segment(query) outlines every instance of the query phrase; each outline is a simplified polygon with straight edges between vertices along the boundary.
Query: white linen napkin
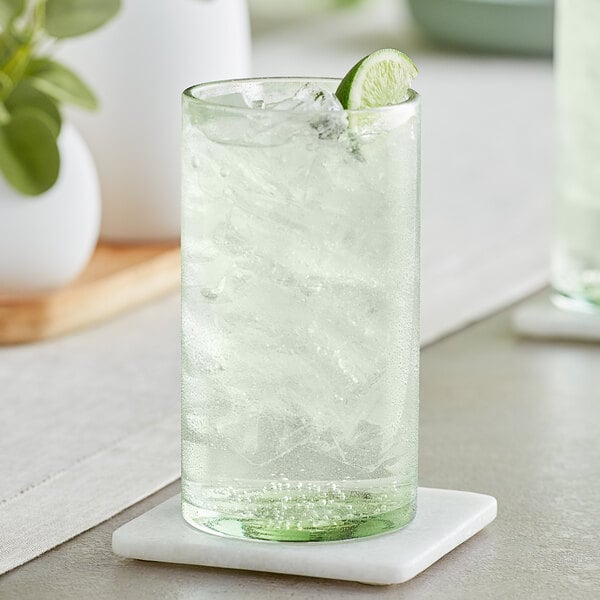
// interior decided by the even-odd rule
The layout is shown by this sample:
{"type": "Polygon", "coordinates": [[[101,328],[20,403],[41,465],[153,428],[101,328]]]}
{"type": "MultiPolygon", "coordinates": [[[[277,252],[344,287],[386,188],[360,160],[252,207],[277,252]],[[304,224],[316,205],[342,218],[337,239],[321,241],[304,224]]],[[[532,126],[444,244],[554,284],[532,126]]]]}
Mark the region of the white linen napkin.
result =
{"type": "Polygon", "coordinates": [[[0,573],[10,570],[103,521],[177,479],[179,475],[179,302],[176,295],[99,327],[62,339],[26,346],[0,348],[0,573]]]}

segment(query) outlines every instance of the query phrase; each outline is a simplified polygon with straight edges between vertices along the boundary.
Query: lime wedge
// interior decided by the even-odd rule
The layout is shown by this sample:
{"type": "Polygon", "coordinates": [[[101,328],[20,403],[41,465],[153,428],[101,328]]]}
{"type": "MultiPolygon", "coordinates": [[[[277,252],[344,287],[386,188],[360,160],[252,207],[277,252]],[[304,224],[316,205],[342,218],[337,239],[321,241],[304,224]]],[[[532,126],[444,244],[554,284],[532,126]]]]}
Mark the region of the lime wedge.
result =
{"type": "Polygon", "coordinates": [[[365,57],[354,66],[343,79],[336,91],[336,95],[344,108],[352,110],[392,105],[401,103],[407,99],[410,86],[418,71],[412,60],[405,54],[395,49],[381,49],[365,57]]]}

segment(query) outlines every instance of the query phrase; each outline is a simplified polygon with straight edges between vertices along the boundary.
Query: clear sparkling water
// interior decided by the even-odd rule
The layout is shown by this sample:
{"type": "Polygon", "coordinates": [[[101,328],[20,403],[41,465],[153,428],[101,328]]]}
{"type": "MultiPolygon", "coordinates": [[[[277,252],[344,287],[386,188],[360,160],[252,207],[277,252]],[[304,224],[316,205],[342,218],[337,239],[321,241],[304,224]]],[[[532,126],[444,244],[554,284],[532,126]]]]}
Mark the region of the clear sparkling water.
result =
{"type": "Polygon", "coordinates": [[[558,90],[559,145],[559,184],[556,220],[557,232],[553,263],[553,285],[571,307],[600,311],[600,111],[597,104],[600,94],[600,2],[596,0],[560,0],[558,4],[556,68],[558,90]]]}
{"type": "Polygon", "coordinates": [[[234,106],[250,106],[256,110],[244,111],[206,106],[192,99],[184,100],[183,142],[182,301],[183,338],[182,397],[183,512],[186,520],[198,527],[231,535],[277,540],[329,540],[363,536],[403,526],[414,516],[416,496],[418,407],[419,314],[418,291],[418,117],[416,103],[375,117],[346,115],[329,90],[295,83],[295,90],[251,87],[212,100],[234,106]]]}

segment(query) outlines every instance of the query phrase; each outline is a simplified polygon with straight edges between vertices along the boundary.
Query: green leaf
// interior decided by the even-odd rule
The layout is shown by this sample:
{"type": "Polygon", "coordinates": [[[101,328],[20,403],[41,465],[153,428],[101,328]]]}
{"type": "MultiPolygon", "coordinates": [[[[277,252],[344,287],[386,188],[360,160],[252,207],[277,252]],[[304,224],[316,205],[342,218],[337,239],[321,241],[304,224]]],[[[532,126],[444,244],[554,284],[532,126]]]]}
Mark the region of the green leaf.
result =
{"type": "Polygon", "coordinates": [[[39,195],[52,187],[58,178],[60,166],[60,156],[52,124],[46,114],[38,109],[32,108],[24,108],[14,112],[9,123],[0,128],[0,169],[9,184],[25,195],[39,195]]]}
{"type": "Polygon", "coordinates": [[[66,67],[49,59],[43,58],[32,60],[25,75],[27,81],[34,87],[59,102],[73,104],[91,110],[98,109],[98,102],[93,92],[76,74],[66,67]]]}
{"type": "Polygon", "coordinates": [[[35,88],[26,81],[21,81],[8,98],[6,102],[6,107],[11,114],[22,108],[33,108],[38,109],[46,114],[52,126],[55,137],[58,137],[61,128],[62,118],[55,101],[51,97],[35,88]]]}
{"type": "Polygon", "coordinates": [[[4,29],[18,16],[22,13],[25,7],[25,0],[0,0],[0,28],[4,29]]]}
{"type": "Polygon", "coordinates": [[[11,120],[11,117],[9,112],[4,103],[0,102],[0,125],[3,125],[7,123],[11,120]]]}
{"type": "Polygon", "coordinates": [[[13,86],[12,79],[2,71],[0,71],[0,97],[6,97],[10,92],[13,86]]]}
{"type": "Polygon", "coordinates": [[[33,48],[29,42],[21,42],[13,38],[14,43],[3,58],[2,68],[3,78],[2,88],[4,93],[7,89],[12,90],[15,84],[22,78],[30,63],[33,48]],[[7,80],[11,83],[8,87],[4,84],[7,80]],[[4,76],[9,79],[4,80],[4,76]]]}
{"type": "Polygon", "coordinates": [[[49,34],[58,38],[64,38],[78,36],[94,30],[102,26],[119,12],[121,5],[121,0],[47,0],[46,9],[46,28],[49,34]]]}

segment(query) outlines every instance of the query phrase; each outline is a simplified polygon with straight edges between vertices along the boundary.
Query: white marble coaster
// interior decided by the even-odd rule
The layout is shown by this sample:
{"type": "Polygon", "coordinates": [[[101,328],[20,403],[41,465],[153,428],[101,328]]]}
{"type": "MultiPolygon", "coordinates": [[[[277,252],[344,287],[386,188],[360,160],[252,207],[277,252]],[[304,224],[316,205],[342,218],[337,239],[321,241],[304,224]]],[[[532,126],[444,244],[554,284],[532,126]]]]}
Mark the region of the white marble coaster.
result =
{"type": "Polygon", "coordinates": [[[497,500],[490,496],[470,492],[425,488],[419,488],[417,515],[412,523],[397,532],[349,541],[316,543],[267,542],[232,539],[197,531],[185,523],[180,513],[180,495],[176,496],[114,531],[112,545],[114,553],[126,557],[144,560],[258,571],[362,582],[379,585],[398,584],[409,580],[478,532],[495,519],[497,512],[497,500]]]}
{"type": "Polygon", "coordinates": [[[550,291],[527,300],[516,308],[512,314],[512,322],[514,330],[518,333],[527,337],[592,341],[600,341],[600,314],[591,314],[560,309],[552,303],[550,291]]]}

